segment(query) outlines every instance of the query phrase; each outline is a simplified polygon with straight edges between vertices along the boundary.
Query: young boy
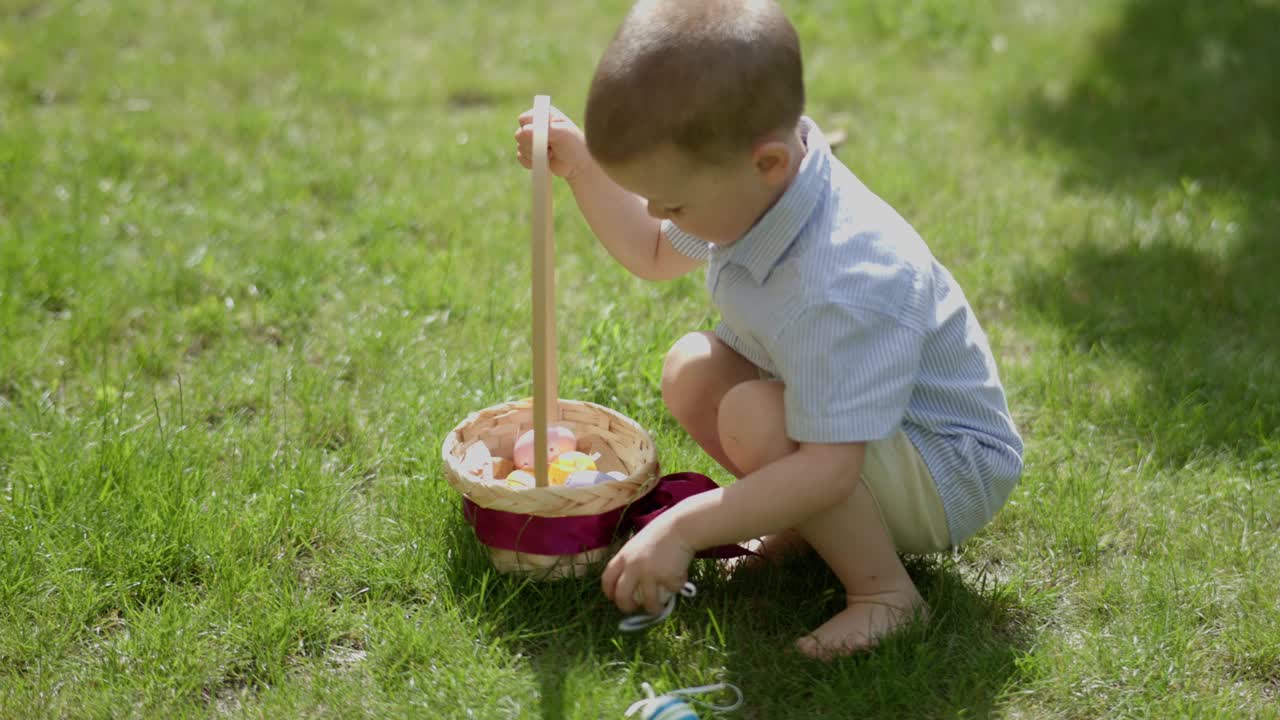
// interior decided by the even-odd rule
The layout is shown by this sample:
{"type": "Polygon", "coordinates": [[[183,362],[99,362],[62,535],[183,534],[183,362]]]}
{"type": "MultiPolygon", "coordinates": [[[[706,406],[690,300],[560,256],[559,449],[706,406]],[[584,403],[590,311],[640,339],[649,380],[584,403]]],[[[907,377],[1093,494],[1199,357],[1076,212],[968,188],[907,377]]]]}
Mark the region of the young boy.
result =
{"type": "MultiPolygon", "coordinates": [[[[738,481],[681,502],[635,535],[607,565],[601,584],[622,611],[659,610],[664,593],[679,590],[696,550],[756,538],[766,559],[809,544],[845,586],[848,607],[796,643],[804,654],[826,658],[869,647],[926,607],[897,554],[938,552],[962,542],[986,524],[1012,491],[1021,471],[1022,442],[1013,424],[987,340],[960,288],[910,226],[834,157],[816,124],[801,115],[804,101],[801,55],[796,31],[773,0],[642,0],[629,13],[598,64],[585,109],[585,134],[560,113],[553,113],[549,142],[551,170],[569,182],[581,211],[608,252],[635,275],[651,280],[676,278],[707,262],[707,287],[723,319],[716,331],[687,334],[668,353],[663,370],[662,395],[674,418],[738,481]]],[[[531,113],[524,114],[516,135],[519,159],[527,168],[531,155],[531,113]]]]}

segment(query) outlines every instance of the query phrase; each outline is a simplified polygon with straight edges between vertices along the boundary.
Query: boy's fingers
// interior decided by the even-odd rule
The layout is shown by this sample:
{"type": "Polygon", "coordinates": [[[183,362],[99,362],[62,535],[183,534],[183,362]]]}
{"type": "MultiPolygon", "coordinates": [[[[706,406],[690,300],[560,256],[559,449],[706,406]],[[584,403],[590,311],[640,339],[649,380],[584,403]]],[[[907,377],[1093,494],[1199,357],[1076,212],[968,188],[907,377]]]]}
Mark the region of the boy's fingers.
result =
{"type": "Polygon", "coordinates": [[[651,580],[643,583],[643,598],[645,610],[650,614],[660,614],[663,609],[663,596],[664,592],[662,588],[656,581],[651,580]]]}
{"type": "Polygon", "coordinates": [[[624,571],[617,581],[612,598],[615,604],[621,611],[630,613],[635,611],[639,606],[635,599],[635,596],[637,584],[633,576],[624,571]]]}
{"type": "MultiPolygon", "coordinates": [[[[531,127],[525,127],[517,131],[515,135],[515,141],[523,147],[532,147],[533,139],[533,132],[531,127]]],[[[553,138],[549,136],[547,144],[549,149],[553,143],[553,138]]]]}
{"type": "Polygon", "coordinates": [[[614,599],[616,582],[621,573],[622,567],[621,562],[616,557],[608,563],[601,577],[601,587],[603,592],[610,600],[614,599]]]}

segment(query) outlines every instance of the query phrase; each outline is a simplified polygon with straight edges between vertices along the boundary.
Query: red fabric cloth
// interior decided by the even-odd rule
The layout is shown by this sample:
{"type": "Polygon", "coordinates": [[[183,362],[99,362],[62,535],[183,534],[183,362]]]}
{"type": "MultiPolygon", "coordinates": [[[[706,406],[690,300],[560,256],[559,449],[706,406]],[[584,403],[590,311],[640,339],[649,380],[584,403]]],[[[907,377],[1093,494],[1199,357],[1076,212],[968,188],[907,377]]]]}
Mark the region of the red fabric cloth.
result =
{"type": "MultiPolygon", "coordinates": [[[[514,551],[545,555],[571,555],[609,545],[618,535],[637,531],[685,498],[719,488],[708,476],[690,472],[664,475],[649,493],[627,506],[594,516],[546,517],[514,513],[483,508],[464,497],[463,505],[464,517],[474,529],[479,540],[486,545],[514,551]]],[[[731,558],[755,553],[737,545],[730,544],[707,549],[696,554],[702,558],[731,558]]]]}

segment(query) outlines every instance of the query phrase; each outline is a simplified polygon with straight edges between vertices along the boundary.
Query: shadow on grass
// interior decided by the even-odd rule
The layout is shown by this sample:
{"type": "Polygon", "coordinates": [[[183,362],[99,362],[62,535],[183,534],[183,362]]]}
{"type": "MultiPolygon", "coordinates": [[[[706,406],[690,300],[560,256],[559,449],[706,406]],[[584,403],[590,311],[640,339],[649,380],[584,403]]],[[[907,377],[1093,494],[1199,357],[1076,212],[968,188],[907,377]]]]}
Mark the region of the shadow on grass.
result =
{"type": "Polygon", "coordinates": [[[794,640],[821,624],[844,607],[842,588],[820,559],[813,555],[769,572],[731,580],[707,590],[715,595],[705,601],[717,618],[730,652],[730,678],[747,693],[748,718],[831,718],[990,717],[1018,669],[1018,658],[1030,649],[1034,633],[1026,610],[1017,606],[1013,595],[987,579],[964,579],[948,561],[909,559],[906,564],[932,611],[930,621],[914,624],[883,642],[876,650],[828,663],[811,660],[789,651],[794,640]]]}
{"type": "Polygon", "coordinates": [[[537,679],[539,692],[538,716],[544,720],[561,720],[575,715],[568,703],[566,684],[569,675],[584,662],[596,658],[618,659],[615,643],[618,614],[600,592],[597,578],[538,582],[497,573],[489,561],[487,552],[458,513],[458,520],[452,524],[446,541],[452,561],[447,566],[448,584],[458,605],[474,615],[477,626],[487,642],[499,643],[526,658],[537,679]]]}
{"type": "Polygon", "coordinates": [[[1059,100],[1035,99],[1025,107],[1019,121],[1056,150],[1067,151],[1062,181],[1066,189],[1116,194],[1135,203],[1131,227],[1085,226],[1085,241],[1067,249],[1055,265],[1024,277],[1019,292],[1030,307],[1071,330],[1081,346],[1115,354],[1141,371],[1146,386],[1138,388],[1116,424],[1137,429],[1154,447],[1154,459],[1177,465],[1205,447],[1234,453],[1273,452],[1280,429],[1280,241],[1280,172],[1280,73],[1280,5],[1246,0],[1193,3],[1178,0],[1134,0],[1118,24],[1098,40],[1095,56],[1059,100]]]}
{"type": "Polygon", "coordinates": [[[738,579],[723,579],[709,561],[698,561],[691,573],[699,589],[697,598],[681,601],[671,619],[661,626],[635,636],[618,632],[619,613],[600,593],[597,577],[547,583],[521,581],[494,573],[469,528],[460,523],[451,540],[453,556],[449,581],[458,602],[476,614],[486,635],[528,658],[539,684],[539,716],[545,720],[616,715],[614,707],[582,708],[582,678],[570,678],[576,672],[599,680],[652,681],[655,685],[725,681],[739,685],[747,699],[737,718],[888,718],[949,716],[982,717],[991,715],[1032,641],[1032,626],[1011,594],[992,582],[964,578],[947,562],[911,561],[908,566],[934,611],[934,619],[896,635],[873,653],[824,664],[788,652],[793,640],[824,621],[843,606],[839,583],[818,558],[803,558],[777,570],[738,579]]]}

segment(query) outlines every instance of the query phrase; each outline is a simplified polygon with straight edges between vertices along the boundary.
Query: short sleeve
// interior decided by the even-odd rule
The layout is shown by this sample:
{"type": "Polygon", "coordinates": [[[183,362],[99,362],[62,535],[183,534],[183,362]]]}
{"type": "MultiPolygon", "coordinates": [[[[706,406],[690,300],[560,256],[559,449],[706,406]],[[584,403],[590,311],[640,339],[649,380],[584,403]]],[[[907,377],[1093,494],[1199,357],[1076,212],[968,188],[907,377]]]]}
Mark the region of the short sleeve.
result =
{"type": "Polygon", "coordinates": [[[661,222],[661,231],[676,251],[695,260],[702,261],[707,261],[709,256],[709,243],[679,229],[670,219],[661,222]]]}
{"type": "Polygon", "coordinates": [[[862,308],[829,303],[806,308],[795,320],[785,325],[777,339],[778,346],[771,352],[785,386],[785,411],[788,434],[797,442],[833,443],[871,441],[888,437],[899,427],[915,384],[923,349],[923,336],[890,315],[862,308]]]}

